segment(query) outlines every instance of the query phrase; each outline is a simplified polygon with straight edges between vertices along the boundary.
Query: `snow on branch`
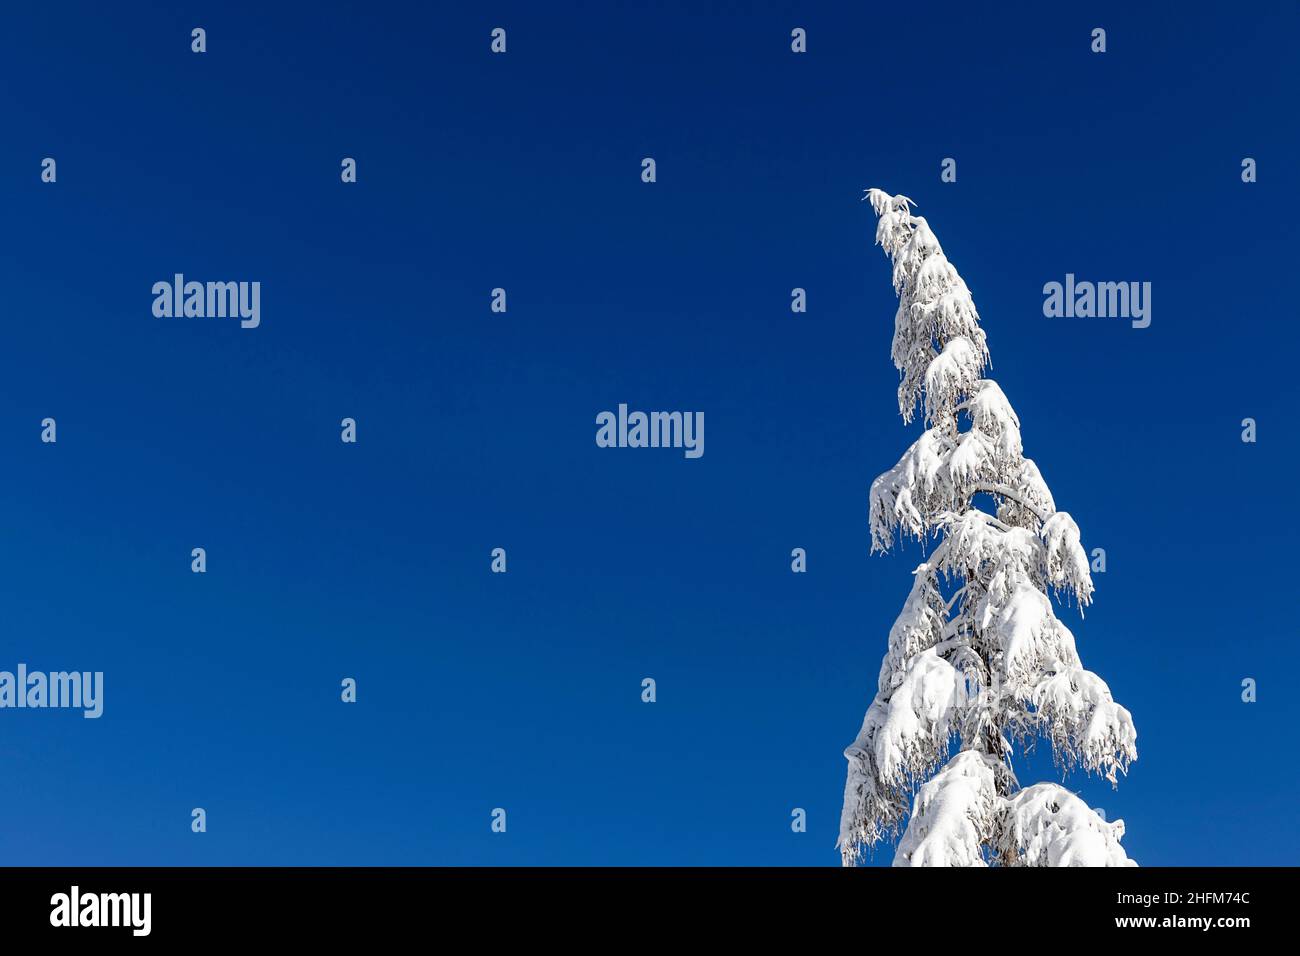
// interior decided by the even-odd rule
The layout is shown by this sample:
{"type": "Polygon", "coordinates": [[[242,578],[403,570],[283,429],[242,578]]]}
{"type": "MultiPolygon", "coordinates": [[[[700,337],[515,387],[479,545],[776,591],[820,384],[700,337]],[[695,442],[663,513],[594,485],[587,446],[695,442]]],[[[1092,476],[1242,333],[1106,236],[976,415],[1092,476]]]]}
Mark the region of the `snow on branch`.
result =
{"type": "Polygon", "coordinates": [[[947,603],[940,592],[930,563],[924,563],[915,570],[912,591],[889,633],[888,651],[883,659],[878,681],[878,693],[888,696],[902,681],[908,664],[918,654],[941,642],[948,611],[947,603]]]}
{"type": "Polygon", "coordinates": [[[937,515],[953,504],[954,492],[947,474],[947,463],[954,446],[953,442],[933,430],[927,430],[918,438],[894,467],[874,480],[870,492],[870,522],[873,550],[886,550],[896,534],[905,534],[920,539],[932,528],[937,515]]]}
{"type": "Polygon", "coordinates": [[[999,833],[1004,807],[999,791],[1007,785],[1007,767],[996,757],[974,751],[963,751],[954,756],[943,769],[918,790],[906,831],[901,839],[893,862],[893,866],[954,866],[977,867],[987,866],[984,849],[999,833]]]}
{"type": "Polygon", "coordinates": [[[987,353],[981,353],[970,340],[962,334],[948,340],[942,351],[927,364],[924,379],[924,397],[927,423],[955,428],[955,410],[967,396],[973,393],[980,379],[980,373],[987,360],[987,353]]]}
{"type": "Polygon", "coordinates": [[[1088,559],[1081,545],[1078,526],[1067,512],[1056,512],[1045,521],[1039,533],[1044,543],[1044,562],[1048,582],[1058,591],[1067,591],[1073,594],[1081,606],[1089,604],[1094,590],[1090,575],[1088,559]]]}
{"type": "Polygon", "coordinates": [[[879,693],[868,710],[856,741],[844,751],[850,765],[841,825],[841,846],[846,854],[854,854],[891,834],[906,812],[908,796],[914,784],[945,759],[967,701],[967,688],[963,675],[931,648],[914,655],[898,682],[889,693],[879,693]]]}
{"type": "Polygon", "coordinates": [[[1001,864],[1009,866],[1098,867],[1133,866],[1138,865],[1126,856],[1120,844],[1125,828],[1122,820],[1107,822],[1075,795],[1055,784],[1038,784],[1022,790],[1009,800],[1001,822],[997,846],[1001,864]]]}
{"type": "Polygon", "coordinates": [[[1114,785],[1117,781],[1116,773],[1127,773],[1129,762],[1136,759],[1136,732],[1129,711],[1115,702],[1105,681],[1090,671],[1077,666],[1065,668],[1045,678],[1034,687],[1030,697],[1045,733],[1051,741],[1056,762],[1066,770],[1080,764],[1087,771],[1101,774],[1114,785]]]}
{"type": "Polygon", "coordinates": [[[866,194],[879,218],[876,239],[894,263],[893,284],[899,299],[892,355],[902,379],[898,390],[899,408],[905,422],[910,422],[921,398],[932,361],[948,352],[948,361],[935,372],[948,377],[946,383],[938,382],[926,404],[927,421],[945,422],[952,417],[962,382],[971,385],[990,358],[970,292],[945,255],[924,218],[911,215],[911,200],[901,196],[894,197],[873,189],[866,194]],[[958,339],[966,340],[949,353],[950,344],[958,339]]]}
{"type": "Polygon", "coordinates": [[[1022,584],[1015,587],[1003,602],[987,599],[982,607],[981,626],[994,648],[1000,685],[1017,697],[1027,700],[1044,675],[1054,673],[1064,668],[1080,666],[1073,635],[1055,616],[1050,600],[1038,589],[1022,584]]]}

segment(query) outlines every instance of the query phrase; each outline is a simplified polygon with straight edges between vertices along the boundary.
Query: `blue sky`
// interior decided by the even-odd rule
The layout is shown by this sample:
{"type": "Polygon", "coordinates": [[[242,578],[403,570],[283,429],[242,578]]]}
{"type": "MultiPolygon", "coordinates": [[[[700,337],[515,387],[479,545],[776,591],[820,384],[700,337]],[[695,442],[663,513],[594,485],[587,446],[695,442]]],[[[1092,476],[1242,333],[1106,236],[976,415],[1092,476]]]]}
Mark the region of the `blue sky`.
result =
{"type": "MultiPolygon", "coordinates": [[[[1118,790],[1076,773],[1068,785],[1127,825],[1126,851],[1142,864],[1295,864],[1292,658],[1296,327],[1291,291],[1296,222],[1293,6],[1093,5],[861,9],[820,4],[411,6],[404,4],[17,5],[3,31],[0,267],[8,306],[0,331],[0,446],[6,450],[0,530],[0,668],[104,670],[105,714],[0,710],[0,864],[833,864],[845,760],[921,550],[868,554],[867,489],[917,435],[898,418],[889,345],[895,301],[863,188],[874,185],[915,198],[975,296],[1000,384],[1021,415],[1026,451],[1108,564],[1085,622],[1063,610],[1084,658],[1135,716],[1140,758],[1118,790]],[[262,282],[262,326],[153,317],[150,286],[175,274],[262,282]],[[596,448],[594,417],[620,404],[706,413],[706,454],[596,448]],[[1152,324],[1042,316],[1042,285],[1065,277],[1152,282],[1152,324]],[[508,54],[487,53],[494,26],[508,29],[508,54]],[[341,157],[357,158],[359,182],[339,183],[341,157]],[[791,548],[807,548],[808,574],[789,573],[791,548]],[[789,52],[792,27],[808,29],[808,54],[789,52]],[[792,287],[808,289],[808,314],[789,312],[792,287]],[[343,676],[360,683],[355,706],[338,701],[343,676]],[[342,417],[358,420],[358,444],[339,442],[342,417]],[[190,808],[208,810],[208,833],[190,833],[190,808]],[[58,159],[58,183],[38,181],[43,157],[58,159]],[[1094,26],[1107,28],[1108,53],[1088,52],[1094,26]],[[508,574],[489,573],[494,547],[508,549],[508,574]],[[207,28],[208,53],[190,53],[192,27],[207,28]],[[57,445],[39,442],[44,417],[58,419],[57,445]],[[1259,680],[1258,703],[1240,702],[1242,678],[1259,680]],[[958,160],[958,182],[939,182],[942,158],[958,160]],[[488,311],[496,286],[508,289],[508,313],[488,311]],[[490,832],[492,808],[507,808],[507,834],[490,832]],[[657,159],[658,183],[639,181],[644,156],[657,159]],[[1245,156],[1258,159],[1259,182],[1240,182],[1245,156]],[[196,546],[207,548],[208,573],[189,572],[196,546]],[[1239,440],[1245,416],[1258,420],[1258,443],[1239,440]],[[790,832],[793,807],[807,809],[808,832],[790,832]],[[658,681],[658,702],[640,702],[644,676],[658,681]]],[[[1042,753],[1016,765],[1024,783],[1057,778],[1042,753]]]]}

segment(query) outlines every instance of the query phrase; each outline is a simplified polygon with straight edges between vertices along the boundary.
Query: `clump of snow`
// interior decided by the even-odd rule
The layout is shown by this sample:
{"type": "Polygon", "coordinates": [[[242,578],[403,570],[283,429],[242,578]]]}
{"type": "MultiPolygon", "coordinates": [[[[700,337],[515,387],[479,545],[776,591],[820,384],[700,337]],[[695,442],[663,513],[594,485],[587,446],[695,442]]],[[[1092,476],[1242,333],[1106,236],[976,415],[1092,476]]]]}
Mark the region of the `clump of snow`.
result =
{"type": "Polygon", "coordinates": [[[1129,712],[1113,700],[1108,685],[1097,675],[1079,666],[1065,668],[1041,681],[1033,690],[1032,702],[1052,745],[1058,764],[1067,769],[1080,764],[1088,771],[1102,774],[1114,785],[1117,781],[1117,773],[1126,773],[1129,763],[1136,758],[1136,733],[1129,712]]]}
{"type": "Polygon", "coordinates": [[[1081,545],[1079,528],[1067,512],[1055,512],[1044,523],[1039,533],[1045,544],[1045,568],[1048,582],[1059,591],[1070,591],[1082,606],[1090,603],[1094,588],[1091,580],[1088,559],[1081,545]]]}
{"type": "Polygon", "coordinates": [[[1055,784],[1037,784],[1020,791],[1008,801],[1000,825],[997,845],[1001,864],[1009,866],[1098,867],[1137,866],[1127,856],[1119,843],[1126,830],[1122,820],[1108,822],[1075,795],[1055,784]]]}
{"type": "MultiPolygon", "coordinates": [[[[925,406],[927,422],[955,428],[954,411],[966,395],[971,394],[987,359],[967,337],[958,335],[948,340],[942,351],[927,365],[924,377],[925,406]]],[[[945,259],[942,264],[951,270],[945,259]]],[[[927,260],[927,266],[936,260],[927,260]]]]}
{"type": "Polygon", "coordinates": [[[924,563],[915,570],[912,591],[889,633],[889,649],[883,659],[878,681],[878,689],[881,694],[889,694],[901,683],[908,664],[919,653],[939,643],[942,638],[946,607],[929,563],[924,563]]]}
{"type": "Polygon", "coordinates": [[[1039,590],[1023,585],[1016,588],[1001,606],[990,603],[986,605],[983,626],[999,652],[1000,666],[999,671],[1003,684],[1012,691],[1027,693],[1044,675],[1062,665],[1073,666],[1078,664],[1073,638],[1069,631],[1055,616],[1049,599],[1039,590]]]}
{"type": "Polygon", "coordinates": [[[1019,419],[1000,387],[994,381],[985,379],[979,382],[967,406],[973,429],[988,436],[998,449],[1000,458],[1007,462],[1014,462],[1022,456],[1022,450],[1019,419]]]}
{"type": "Polygon", "coordinates": [[[986,866],[984,846],[997,834],[1004,803],[998,793],[998,781],[1006,776],[1006,769],[999,759],[973,751],[963,751],[954,756],[943,769],[918,790],[913,806],[910,823],[899,845],[893,862],[893,866],[952,866],[975,867],[986,866]]]}

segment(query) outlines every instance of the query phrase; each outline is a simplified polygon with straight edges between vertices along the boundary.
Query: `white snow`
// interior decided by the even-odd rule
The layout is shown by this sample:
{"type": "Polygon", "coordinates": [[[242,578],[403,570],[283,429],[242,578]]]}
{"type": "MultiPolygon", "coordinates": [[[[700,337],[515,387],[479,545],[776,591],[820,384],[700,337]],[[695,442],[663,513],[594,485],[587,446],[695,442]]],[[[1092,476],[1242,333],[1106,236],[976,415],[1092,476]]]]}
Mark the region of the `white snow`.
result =
{"type": "Polygon", "coordinates": [[[893,862],[893,866],[987,866],[983,847],[995,837],[1004,804],[997,791],[997,780],[1005,773],[1001,762],[995,758],[973,751],[964,751],[954,756],[940,772],[918,789],[908,827],[900,842],[893,862]]]}
{"type": "Polygon", "coordinates": [[[1009,800],[1000,829],[998,851],[1004,865],[1021,866],[1081,866],[1096,867],[1137,866],[1125,853],[1119,843],[1126,829],[1122,820],[1107,822],[1075,795],[1055,784],[1038,784],[1021,790],[1009,800]]]}

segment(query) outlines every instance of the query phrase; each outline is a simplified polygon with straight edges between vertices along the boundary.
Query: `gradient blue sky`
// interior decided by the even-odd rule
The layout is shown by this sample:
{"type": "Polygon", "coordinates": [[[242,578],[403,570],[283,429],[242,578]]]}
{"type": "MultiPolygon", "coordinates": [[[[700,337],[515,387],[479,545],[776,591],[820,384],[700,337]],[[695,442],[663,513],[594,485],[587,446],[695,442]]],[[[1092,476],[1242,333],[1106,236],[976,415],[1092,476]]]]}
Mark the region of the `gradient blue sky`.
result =
{"type": "MultiPolygon", "coordinates": [[[[1129,826],[1125,848],[1142,864],[1297,864],[1294,660],[1295,310],[1295,5],[1077,4],[928,7],[807,4],[545,5],[219,3],[13,5],[0,38],[3,323],[0,327],[0,448],[4,448],[0,668],[104,670],[106,715],[0,710],[0,864],[833,864],[845,760],[921,550],[868,554],[867,487],[916,436],[897,416],[889,345],[895,301],[863,187],[911,195],[975,293],[1001,385],[1021,414],[1026,449],[1109,566],[1085,622],[1065,611],[1084,658],[1135,716],[1141,757],[1118,790],[1076,774],[1068,784],[1129,826]],[[172,276],[262,281],[262,326],[152,317],[150,285],[172,276]],[[596,448],[594,415],[617,406],[705,411],[706,455],[596,448]],[[1041,286],[1065,276],[1153,282],[1153,323],[1043,318],[1041,286]],[[360,183],[339,183],[340,157],[358,158],[360,183]],[[509,30],[509,54],[488,55],[493,26],[509,30]],[[339,703],[341,677],[358,678],[360,703],[339,703]],[[509,574],[489,574],[489,551],[508,548],[509,574]],[[809,54],[789,53],[791,27],[809,30],[809,54]],[[341,417],[359,420],[359,444],[339,442],[341,417]],[[508,288],[509,313],[488,312],[492,287],[508,288]],[[792,286],[808,289],[808,314],[788,311],[792,286]],[[1108,29],[1109,53],[1088,52],[1092,27],[1108,29]],[[190,53],[189,29],[207,28],[209,53],[190,53]],[[38,182],[42,157],[58,159],[58,184],[38,182]],[[789,573],[792,547],[808,549],[808,574],[789,573]],[[58,445],[38,441],[43,417],[58,419],[58,445]],[[658,159],[658,183],[639,182],[641,157],[658,159]],[[208,549],[208,574],[189,572],[193,546],[208,549]],[[1243,156],[1259,160],[1259,183],[1239,181],[1243,156]],[[209,833],[189,832],[194,806],[208,809],[209,833]],[[808,833],[790,832],[791,807],[807,808],[808,833]],[[1259,679],[1259,703],[1239,701],[1245,676],[1259,679]],[[1258,444],[1240,442],[1244,416],[1259,420],[1258,444]],[[658,703],[640,703],[642,677],[658,680],[658,703]],[[509,810],[507,835],[488,830],[496,806],[509,810]],[[945,156],[958,159],[958,183],[938,181],[945,156]]],[[[1056,778],[1043,754],[1017,765],[1023,783],[1056,778]]]]}

